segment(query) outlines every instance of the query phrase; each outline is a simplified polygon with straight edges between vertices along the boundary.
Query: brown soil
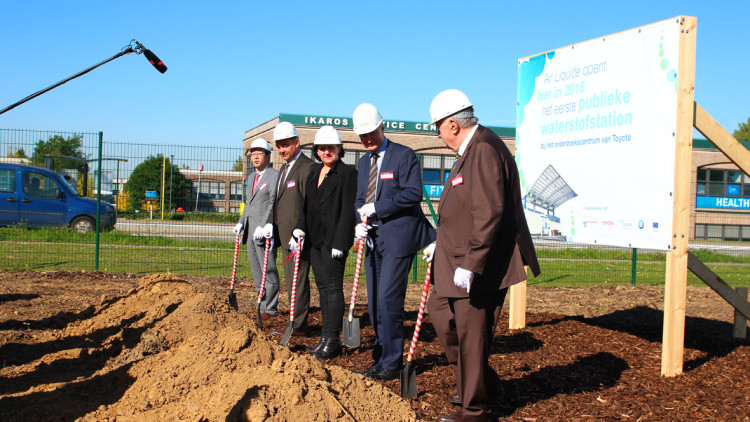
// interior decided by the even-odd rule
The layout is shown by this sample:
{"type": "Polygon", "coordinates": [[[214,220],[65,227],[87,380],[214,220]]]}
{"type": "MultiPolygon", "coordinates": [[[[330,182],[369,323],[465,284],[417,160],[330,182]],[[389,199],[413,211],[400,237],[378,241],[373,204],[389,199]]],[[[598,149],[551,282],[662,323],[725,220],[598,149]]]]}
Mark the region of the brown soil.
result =
{"type": "MultiPolygon", "coordinates": [[[[288,315],[280,315],[266,321],[266,332],[258,330],[250,278],[242,278],[238,287],[240,313],[227,306],[228,278],[187,277],[159,274],[144,277],[96,272],[0,272],[0,421],[72,420],[149,421],[333,420],[380,421],[433,420],[456,409],[446,399],[455,388],[455,377],[446,360],[427,316],[415,357],[419,395],[415,400],[399,397],[399,381],[374,382],[351,372],[368,368],[374,335],[366,312],[366,290],[361,288],[356,313],[362,325],[362,344],[323,364],[308,356],[303,349],[316,343],[320,321],[315,294],[310,319],[311,337],[291,337],[288,349],[278,346],[279,338],[267,334],[269,327],[286,327],[288,315]]],[[[524,421],[618,420],[647,421],[676,420],[750,420],[750,342],[731,339],[733,309],[708,288],[689,288],[685,334],[684,374],[673,378],[660,377],[663,288],[653,287],[616,287],[556,288],[529,286],[526,329],[507,330],[507,312],[495,335],[491,363],[504,382],[504,395],[495,399],[493,413],[501,420],[524,421]]],[[[407,333],[411,334],[421,293],[420,283],[409,285],[407,333]]]]}

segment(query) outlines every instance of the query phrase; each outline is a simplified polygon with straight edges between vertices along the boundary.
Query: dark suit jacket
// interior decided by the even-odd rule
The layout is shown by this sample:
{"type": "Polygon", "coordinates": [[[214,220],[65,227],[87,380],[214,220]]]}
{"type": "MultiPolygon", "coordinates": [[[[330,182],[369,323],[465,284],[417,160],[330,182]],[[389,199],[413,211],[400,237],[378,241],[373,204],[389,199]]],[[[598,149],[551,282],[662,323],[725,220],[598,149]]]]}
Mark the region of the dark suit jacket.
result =
{"type": "Polygon", "coordinates": [[[320,186],[317,185],[322,165],[318,163],[307,179],[306,194],[296,227],[308,235],[309,246],[325,245],[329,249],[336,249],[346,252],[351,248],[354,240],[354,229],[356,222],[354,205],[356,190],[357,170],[339,160],[333,165],[320,186]]]}
{"type": "Polygon", "coordinates": [[[282,175],[283,165],[279,175],[280,188],[276,199],[276,203],[272,214],[269,218],[269,222],[275,222],[275,240],[274,245],[286,248],[291,237],[293,230],[296,226],[305,195],[305,190],[308,178],[314,166],[314,162],[302,153],[287,176],[286,181],[282,182],[283,173],[282,175]]]}
{"type": "MultiPolygon", "coordinates": [[[[376,240],[381,251],[389,250],[395,257],[408,257],[435,240],[435,231],[427,220],[421,208],[422,184],[420,165],[413,150],[389,140],[387,144],[379,173],[375,201],[376,219],[369,222],[374,226],[378,226],[376,240]]],[[[360,158],[358,165],[358,176],[357,195],[355,207],[360,208],[366,201],[371,156],[368,152],[360,158]]]]}
{"type": "Polygon", "coordinates": [[[523,265],[529,265],[535,276],[541,273],[523,210],[518,172],[514,158],[507,147],[495,133],[480,125],[473,136],[464,153],[451,172],[442,192],[438,209],[439,219],[436,249],[433,264],[433,277],[437,292],[444,297],[468,297],[467,291],[453,285],[453,275],[457,266],[475,273],[471,288],[471,296],[492,292],[524,280],[523,265]],[[509,268],[514,272],[508,275],[509,268]],[[516,259],[512,260],[515,251],[516,259]]]}

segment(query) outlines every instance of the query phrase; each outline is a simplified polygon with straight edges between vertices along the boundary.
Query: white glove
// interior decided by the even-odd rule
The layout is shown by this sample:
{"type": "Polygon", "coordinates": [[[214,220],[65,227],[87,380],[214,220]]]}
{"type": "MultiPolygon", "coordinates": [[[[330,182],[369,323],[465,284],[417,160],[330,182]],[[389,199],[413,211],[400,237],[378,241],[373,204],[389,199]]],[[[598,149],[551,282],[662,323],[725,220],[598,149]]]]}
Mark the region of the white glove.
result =
{"type": "Polygon", "coordinates": [[[297,240],[293,237],[291,237],[288,245],[291,252],[295,253],[298,247],[298,243],[297,240]]]}
{"type": "Polygon", "coordinates": [[[335,259],[342,258],[344,255],[343,251],[333,248],[332,247],[331,254],[332,258],[335,259]]]}
{"type": "Polygon", "coordinates": [[[243,228],[243,224],[242,223],[238,223],[234,226],[233,230],[234,234],[238,236],[241,234],[243,228]]]}
{"type": "Polygon", "coordinates": [[[472,279],[474,275],[471,271],[458,267],[455,271],[454,276],[454,284],[459,287],[467,289],[467,293],[469,293],[472,279]]]}
{"type": "Polygon", "coordinates": [[[355,235],[358,239],[367,237],[368,235],[369,230],[373,227],[369,225],[365,225],[359,224],[355,226],[355,235]]]}
{"type": "Polygon", "coordinates": [[[436,247],[436,242],[432,242],[431,244],[426,247],[423,251],[422,259],[429,263],[431,263],[433,259],[435,247],[436,247]]]}
{"type": "Polygon", "coordinates": [[[297,239],[299,239],[303,238],[305,234],[302,230],[298,229],[294,229],[292,233],[293,237],[297,239]]]}
{"type": "Polygon", "coordinates": [[[259,226],[255,229],[253,236],[253,238],[255,241],[259,241],[264,238],[264,235],[263,228],[259,226]]]}
{"type": "Polygon", "coordinates": [[[263,234],[265,238],[272,238],[273,236],[273,226],[271,223],[267,223],[263,228],[263,234]]]}
{"type": "Polygon", "coordinates": [[[362,206],[358,211],[362,220],[363,219],[373,216],[375,213],[375,208],[374,203],[367,203],[362,206]]]}

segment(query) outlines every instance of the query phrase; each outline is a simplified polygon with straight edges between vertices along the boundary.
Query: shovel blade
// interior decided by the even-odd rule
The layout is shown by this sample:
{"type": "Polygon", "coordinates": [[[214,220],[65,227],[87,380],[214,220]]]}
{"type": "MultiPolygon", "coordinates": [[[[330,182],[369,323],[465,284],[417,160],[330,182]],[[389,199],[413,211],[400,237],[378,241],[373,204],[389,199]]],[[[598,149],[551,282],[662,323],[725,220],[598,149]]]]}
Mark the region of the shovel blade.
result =
{"type": "Polygon", "coordinates": [[[400,391],[401,397],[406,398],[416,398],[417,396],[416,374],[415,369],[411,367],[411,362],[407,361],[405,365],[400,374],[400,391]]]}
{"type": "Polygon", "coordinates": [[[236,311],[238,311],[238,304],[236,295],[234,291],[230,291],[228,298],[228,302],[231,308],[232,308],[236,311]]]}
{"type": "Polygon", "coordinates": [[[343,328],[342,343],[347,347],[351,348],[355,348],[359,347],[361,343],[360,334],[360,327],[359,318],[353,318],[350,323],[347,316],[343,316],[343,328]]]}
{"type": "Polygon", "coordinates": [[[262,331],[264,329],[261,312],[260,309],[260,303],[258,303],[257,306],[257,313],[259,325],[259,327],[262,331]]]}
{"type": "Polygon", "coordinates": [[[290,321],[284,334],[281,340],[280,345],[283,347],[287,347],[289,341],[293,331],[293,323],[294,322],[290,321]]]}

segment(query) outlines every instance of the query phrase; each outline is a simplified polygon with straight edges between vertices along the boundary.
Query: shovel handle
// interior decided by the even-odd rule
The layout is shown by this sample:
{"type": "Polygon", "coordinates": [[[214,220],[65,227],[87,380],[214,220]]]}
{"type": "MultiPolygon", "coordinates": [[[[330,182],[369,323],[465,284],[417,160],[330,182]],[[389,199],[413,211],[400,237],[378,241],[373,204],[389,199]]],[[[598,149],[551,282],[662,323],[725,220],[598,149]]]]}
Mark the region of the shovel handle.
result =
{"type": "MultiPolygon", "coordinates": [[[[364,251],[365,237],[358,239],[357,246],[357,257],[355,267],[353,284],[349,310],[349,321],[351,322],[353,315],[354,306],[356,301],[358,291],[358,287],[361,271],[362,259],[364,251]]],[[[362,225],[366,227],[366,218],[362,218],[362,225]]]]}
{"type": "Polygon", "coordinates": [[[267,271],[268,257],[270,246],[271,239],[267,238],[265,240],[264,260],[263,263],[263,268],[261,282],[260,291],[258,292],[257,303],[260,304],[264,295],[265,287],[266,275],[267,271]]]}
{"type": "Polygon", "coordinates": [[[236,278],[236,272],[238,256],[239,251],[240,247],[240,236],[236,234],[235,246],[234,251],[233,266],[231,280],[231,285],[230,289],[234,289],[235,282],[236,278]]]}
{"type": "Polygon", "coordinates": [[[414,354],[419,336],[424,313],[425,306],[428,294],[431,276],[431,265],[428,265],[427,268],[423,290],[416,323],[407,358],[407,361],[411,361],[414,354]]]}
{"type": "Polygon", "coordinates": [[[296,288],[298,277],[298,271],[299,265],[300,255],[303,245],[303,239],[300,235],[300,237],[297,249],[295,252],[294,261],[294,268],[292,284],[291,290],[290,309],[290,321],[292,324],[294,320],[295,306],[296,288]]]}

